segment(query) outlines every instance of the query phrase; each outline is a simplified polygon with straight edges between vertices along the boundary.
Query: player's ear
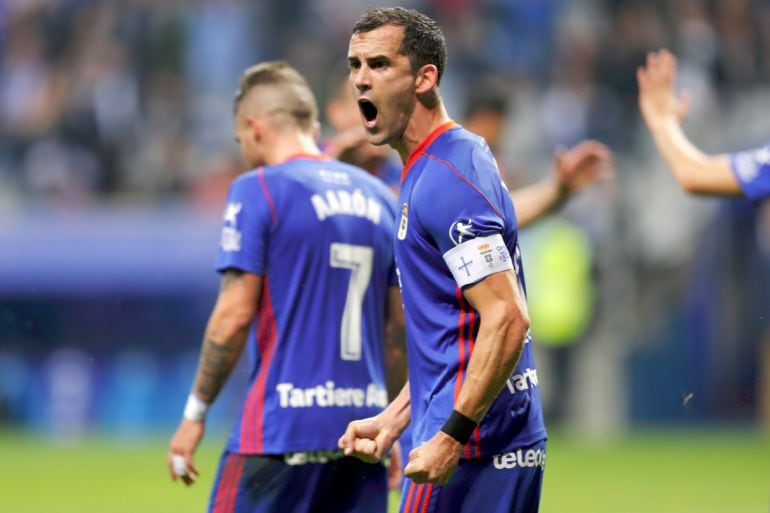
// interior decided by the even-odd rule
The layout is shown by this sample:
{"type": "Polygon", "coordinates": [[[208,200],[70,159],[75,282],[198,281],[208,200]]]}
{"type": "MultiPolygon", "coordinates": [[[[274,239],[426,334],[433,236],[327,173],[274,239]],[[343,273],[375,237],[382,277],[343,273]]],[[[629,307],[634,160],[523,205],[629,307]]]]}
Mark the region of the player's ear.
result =
{"type": "Polygon", "coordinates": [[[259,119],[253,116],[246,117],[246,121],[249,127],[249,132],[251,137],[255,142],[259,142],[263,138],[264,134],[264,123],[259,119]]]}
{"type": "Polygon", "coordinates": [[[432,64],[426,64],[419,69],[416,75],[415,80],[416,94],[422,94],[428,92],[436,86],[438,81],[438,71],[436,66],[432,64]]]}

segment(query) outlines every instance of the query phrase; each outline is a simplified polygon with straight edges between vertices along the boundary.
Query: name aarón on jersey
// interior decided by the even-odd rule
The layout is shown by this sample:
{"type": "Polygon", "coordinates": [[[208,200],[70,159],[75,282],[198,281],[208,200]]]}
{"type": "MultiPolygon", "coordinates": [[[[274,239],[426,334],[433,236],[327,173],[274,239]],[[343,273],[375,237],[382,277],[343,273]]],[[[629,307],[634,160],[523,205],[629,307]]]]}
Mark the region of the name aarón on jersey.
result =
{"type": "Polygon", "coordinates": [[[366,195],[359,188],[352,191],[338,189],[334,190],[331,189],[326,191],[324,195],[318,194],[314,194],[310,199],[319,221],[322,221],[330,216],[341,215],[345,215],[354,216],[367,219],[374,224],[380,224],[382,213],[382,206],[379,201],[366,195]]]}

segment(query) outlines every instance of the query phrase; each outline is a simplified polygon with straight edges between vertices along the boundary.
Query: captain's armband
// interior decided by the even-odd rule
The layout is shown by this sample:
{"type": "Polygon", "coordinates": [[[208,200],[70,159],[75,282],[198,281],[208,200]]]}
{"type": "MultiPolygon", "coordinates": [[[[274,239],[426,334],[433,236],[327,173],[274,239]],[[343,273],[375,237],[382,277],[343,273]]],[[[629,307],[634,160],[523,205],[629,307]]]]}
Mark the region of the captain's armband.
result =
{"type": "Polygon", "coordinates": [[[458,245],[443,254],[443,258],[458,285],[462,287],[479,281],[489,275],[514,268],[510,253],[500,233],[481,237],[473,238],[458,245]]]}

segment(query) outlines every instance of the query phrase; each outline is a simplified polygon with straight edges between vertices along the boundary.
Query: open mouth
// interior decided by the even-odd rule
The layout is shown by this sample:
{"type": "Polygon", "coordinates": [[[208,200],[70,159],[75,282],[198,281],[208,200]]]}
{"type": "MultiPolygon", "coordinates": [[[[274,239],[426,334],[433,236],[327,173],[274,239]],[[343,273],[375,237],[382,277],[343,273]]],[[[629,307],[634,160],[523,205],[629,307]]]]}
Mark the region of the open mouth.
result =
{"type": "Polygon", "coordinates": [[[359,108],[364,119],[364,123],[367,128],[372,128],[376,123],[377,118],[378,114],[378,109],[372,102],[367,99],[361,98],[358,102],[359,108]]]}

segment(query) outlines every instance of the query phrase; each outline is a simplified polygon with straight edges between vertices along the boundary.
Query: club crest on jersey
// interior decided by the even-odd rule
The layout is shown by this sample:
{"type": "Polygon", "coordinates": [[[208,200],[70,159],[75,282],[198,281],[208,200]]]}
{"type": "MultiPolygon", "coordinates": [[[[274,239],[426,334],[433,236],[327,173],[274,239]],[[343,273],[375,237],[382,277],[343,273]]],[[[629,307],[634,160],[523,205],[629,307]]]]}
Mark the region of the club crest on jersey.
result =
{"type": "Polygon", "coordinates": [[[399,240],[404,240],[406,236],[407,232],[408,224],[408,204],[404,201],[402,208],[401,220],[400,221],[397,236],[399,240]]]}
{"type": "Polygon", "coordinates": [[[472,229],[473,222],[470,218],[466,221],[460,220],[455,221],[449,228],[449,237],[455,245],[459,245],[468,240],[475,238],[477,236],[472,229]]]}

